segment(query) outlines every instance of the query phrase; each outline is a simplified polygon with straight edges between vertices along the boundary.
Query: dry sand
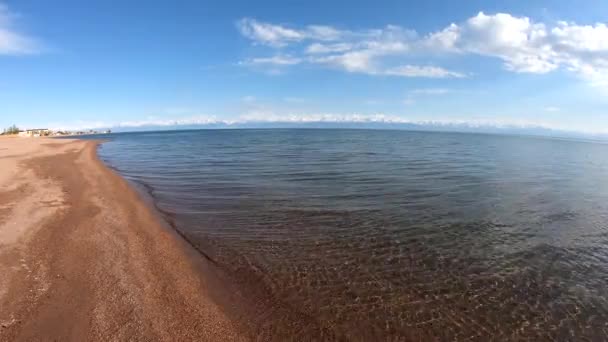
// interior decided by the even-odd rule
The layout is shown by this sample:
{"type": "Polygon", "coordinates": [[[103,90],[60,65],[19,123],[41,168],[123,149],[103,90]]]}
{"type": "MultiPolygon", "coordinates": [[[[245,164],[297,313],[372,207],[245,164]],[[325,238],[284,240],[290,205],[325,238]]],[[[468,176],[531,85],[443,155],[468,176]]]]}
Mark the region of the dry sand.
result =
{"type": "Polygon", "coordinates": [[[96,142],[89,141],[19,138],[0,138],[0,341],[165,340],[231,341],[247,339],[240,329],[212,298],[211,281],[202,276],[201,268],[211,267],[189,250],[189,246],[177,234],[163,226],[156,216],[125,181],[103,165],[96,157],[96,142]]]}

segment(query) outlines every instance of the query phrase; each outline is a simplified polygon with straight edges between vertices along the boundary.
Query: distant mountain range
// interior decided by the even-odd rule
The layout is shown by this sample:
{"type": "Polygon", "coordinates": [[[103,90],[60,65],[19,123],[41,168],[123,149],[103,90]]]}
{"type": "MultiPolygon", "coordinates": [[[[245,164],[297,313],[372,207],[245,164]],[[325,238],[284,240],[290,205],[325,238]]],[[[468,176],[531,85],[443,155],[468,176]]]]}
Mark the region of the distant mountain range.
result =
{"type": "Polygon", "coordinates": [[[261,129],[284,128],[323,129],[380,129],[441,132],[482,133],[493,134],[510,134],[579,139],[608,141],[608,134],[593,134],[553,129],[537,126],[524,126],[506,125],[502,126],[469,124],[465,123],[406,123],[384,122],[348,122],[344,121],[338,122],[256,122],[255,121],[235,123],[218,122],[199,124],[150,125],[108,127],[97,129],[99,130],[110,129],[114,132],[126,132],[149,131],[205,129],[261,129]]]}

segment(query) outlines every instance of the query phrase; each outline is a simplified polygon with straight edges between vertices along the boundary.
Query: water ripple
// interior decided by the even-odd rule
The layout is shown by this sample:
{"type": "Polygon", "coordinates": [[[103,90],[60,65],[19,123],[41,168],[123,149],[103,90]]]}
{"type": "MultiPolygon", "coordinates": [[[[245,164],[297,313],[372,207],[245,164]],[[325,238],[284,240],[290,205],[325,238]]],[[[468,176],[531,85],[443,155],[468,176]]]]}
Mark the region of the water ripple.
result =
{"type": "Polygon", "coordinates": [[[428,339],[508,339],[607,340],[608,293],[608,156],[607,145],[548,139],[465,134],[345,130],[228,130],[117,134],[99,150],[103,159],[128,178],[146,185],[162,210],[169,213],[180,231],[245,286],[262,286],[277,302],[305,315],[335,334],[351,340],[428,339]]]}

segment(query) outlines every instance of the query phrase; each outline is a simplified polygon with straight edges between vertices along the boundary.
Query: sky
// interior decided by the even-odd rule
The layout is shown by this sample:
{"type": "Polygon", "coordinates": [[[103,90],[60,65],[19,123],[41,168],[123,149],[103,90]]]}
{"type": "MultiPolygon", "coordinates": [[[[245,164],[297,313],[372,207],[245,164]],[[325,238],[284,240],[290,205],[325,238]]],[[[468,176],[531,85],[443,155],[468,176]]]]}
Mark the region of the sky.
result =
{"type": "Polygon", "coordinates": [[[537,127],[597,134],[608,134],[608,2],[604,1],[382,1],[160,1],[0,0],[0,128],[14,124],[27,128],[43,126],[58,129],[158,126],[165,127],[183,124],[270,122],[367,122],[510,127],[537,127]]]}

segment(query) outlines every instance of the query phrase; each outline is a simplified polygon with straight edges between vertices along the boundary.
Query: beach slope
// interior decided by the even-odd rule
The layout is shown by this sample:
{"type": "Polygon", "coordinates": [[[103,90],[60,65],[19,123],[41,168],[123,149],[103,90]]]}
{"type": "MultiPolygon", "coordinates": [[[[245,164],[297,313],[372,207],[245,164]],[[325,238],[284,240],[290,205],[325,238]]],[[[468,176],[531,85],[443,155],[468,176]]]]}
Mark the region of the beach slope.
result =
{"type": "Polygon", "coordinates": [[[0,340],[20,341],[43,340],[193,340],[224,341],[245,339],[236,326],[210,297],[210,286],[200,272],[203,261],[194,260],[185,243],[173,232],[165,228],[155,215],[124,180],[103,165],[96,156],[97,141],[14,138],[0,138],[0,275],[0,340]]]}

